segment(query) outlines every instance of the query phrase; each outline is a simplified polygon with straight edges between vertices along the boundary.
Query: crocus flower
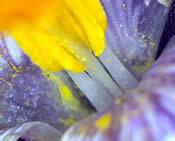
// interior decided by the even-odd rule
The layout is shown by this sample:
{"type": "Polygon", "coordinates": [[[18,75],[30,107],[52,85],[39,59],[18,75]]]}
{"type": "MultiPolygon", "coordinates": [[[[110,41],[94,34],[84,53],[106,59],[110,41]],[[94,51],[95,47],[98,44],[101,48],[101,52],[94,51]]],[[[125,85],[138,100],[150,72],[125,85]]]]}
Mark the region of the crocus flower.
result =
{"type": "MultiPolygon", "coordinates": [[[[106,48],[100,57],[96,57],[83,45],[87,45],[85,40],[80,40],[80,46],[68,46],[68,50],[81,62],[87,67],[86,71],[78,74],[73,73],[70,71],[61,71],[54,73],[50,73],[33,64],[27,56],[22,53],[20,65],[13,59],[19,59],[13,49],[14,43],[7,47],[10,55],[5,51],[2,55],[3,62],[0,63],[4,71],[2,74],[4,79],[0,80],[3,92],[9,92],[3,94],[2,113],[10,120],[2,120],[5,126],[9,128],[17,124],[18,126],[1,132],[0,140],[13,138],[13,141],[35,140],[48,141],[59,138],[60,133],[52,130],[50,126],[40,123],[36,124],[30,121],[38,120],[50,124],[61,132],[77,121],[95,111],[85,99],[86,96],[97,111],[103,111],[84,122],[70,129],[63,138],[63,140],[68,137],[69,141],[74,139],[77,141],[86,138],[93,141],[95,135],[97,135],[94,139],[102,141],[106,138],[101,139],[101,137],[109,137],[117,135],[116,129],[125,133],[124,126],[119,126],[117,119],[123,121],[123,115],[130,120],[130,114],[124,114],[130,111],[129,106],[140,110],[140,104],[136,101],[143,95],[150,104],[152,96],[146,91],[149,94],[142,94],[145,88],[141,88],[146,82],[141,83],[139,88],[126,94],[132,93],[133,96],[126,95],[116,102],[119,106],[111,106],[113,111],[108,110],[104,110],[114,99],[129,89],[135,88],[145,72],[149,67],[154,59],[157,51],[157,47],[164,26],[171,1],[151,0],[145,1],[130,0],[119,1],[121,0],[112,1],[102,0],[101,3],[106,13],[108,24],[106,35],[106,48]],[[36,126],[42,133],[37,135],[32,131],[36,126]],[[29,65],[37,69],[35,71],[29,70],[25,67],[29,65]],[[42,132],[47,132],[47,138],[43,138],[42,132]],[[152,35],[150,40],[145,39],[148,34],[152,35]],[[109,124],[109,131],[107,128],[103,133],[103,128],[109,124]],[[142,21],[151,21],[152,25],[142,21]],[[110,116],[112,120],[116,117],[116,120],[111,123],[110,116]],[[41,91],[39,90],[45,90],[44,96],[41,91]],[[9,102],[11,106],[7,109],[9,102]],[[111,115],[106,114],[106,111],[110,113],[111,115]],[[130,49],[127,45],[132,45],[130,49]],[[29,90],[27,86],[32,86],[29,90]],[[25,134],[21,131],[26,130],[25,134]],[[15,72],[16,78],[13,78],[15,72]],[[25,85],[21,87],[20,83],[25,85]],[[96,120],[98,128],[96,129],[96,120]],[[30,122],[27,124],[22,124],[26,122],[30,122]],[[113,123],[114,127],[111,128],[110,128],[113,123]],[[33,83],[29,83],[31,79],[33,83]],[[54,134],[50,135],[51,131],[54,134]],[[72,129],[76,131],[71,132],[72,129]],[[84,98],[78,98],[82,96],[84,98]],[[90,127],[95,127],[94,129],[90,127]]],[[[61,36],[66,34],[66,42],[68,38],[71,45],[75,45],[74,35],[66,28],[61,36]]],[[[147,116],[137,115],[142,124],[142,118],[147,120],[147,116]]],[[[127,126],[137,127],[134,120],[134,126],[131,121],[127,126]]],[[[65,38],[61,38],[60,43],[64,44],[65,38]]],[[[43,68],[55,70],[49,67],[55,67],[52,65],[43,68]]],[[[31,58],[35,62],[31,55],[23,49],[31,58]]],[[[150,128],[141,124],[149,131],[150,128]]],[[[12,36],[10,30],[5,30],[12,36]]],[[[1,36],[5,38],[7,37],[5,33],[1,36]]],[[[53,32],[59,31],[54,28],[53,32]]],[[[38,15],[36,19],[40,19],[38,15]]],[[[149,123],[147,125],[153,127],[149,123]]],[[[134,132],[131,136],[135,136],[134,132]]],[[[4,43],[1,48],[4,48],[4,43]]],[[[49,19],[51,18],[49,13],[49,19]]],[[[77,37],[77,31],[75,36],[77,37]]]]}
{"type": "Polygon", "coordinates": [[[74,2],[67,0],[5,0],[7,1],[1,0],[0,19],[1,17],[0,26],[0,31],[8,32],[8,34],[15,38],[18,44],[26,54],[30,56],[31,60],[43,68],[52,71],[57,71],[64,68],[72,71],[77,72],[83,71],[85,67],[82,63],[85,59],[78,54],[81,54],[79,48],[88,48],[93,51],[96,56],[100,55],[103,50],[104,46],[104,33],[106,26],[106,20],[105,15],[101,6],[98,0],[86,0],[82,2],[81,0],[74,0],[74,2]]]}

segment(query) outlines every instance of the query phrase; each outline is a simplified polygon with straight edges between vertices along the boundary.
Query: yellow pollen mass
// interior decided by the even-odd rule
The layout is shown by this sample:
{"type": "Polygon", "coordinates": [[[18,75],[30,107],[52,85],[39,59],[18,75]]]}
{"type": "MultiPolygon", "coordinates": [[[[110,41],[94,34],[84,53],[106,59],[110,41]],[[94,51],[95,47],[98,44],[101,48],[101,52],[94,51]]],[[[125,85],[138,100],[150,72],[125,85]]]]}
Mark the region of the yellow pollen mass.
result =
{"type": "Polygon", "coordinates": [[[110,125],[112,121],[112,118],[110,113],[106,113],[108,114],[103,115],[97,119],[95,124],[98,129],[100,130],[104,130],[108,128],[109,128],[110,125]]]}
{"type": "Polygon", "coordinates": [[[122,5],[124,10],[125,8],[126,10],[126,4],[124,3],[122,5]]]}
{"type": "MultiPolygon", "coordinates": [[[[75,72],[79,72],[84,71],[86,67],[84,66],[85,58],[81,55],[80,48],[87,48],[91,51],[97,56],[101,54],[104,48],[105,44],[104,34],[106,29],[106,17],[102,7],[99,0],[74,0],[73,2],[70,0],[0,0],[1,5],[0,14],[1,19],[0,24],[0,31],[5,31],[16,40],[18,44],[21,48],[31,59],[35,63],[40,66],[40,67],[50,71],[57,71],[62,69],[66,69],[75,72]],[[82,58],[78,58],[77,56],[82,56],[82,58]]],[[[88,60],[88,56],[86,59],[88,60]]]]}

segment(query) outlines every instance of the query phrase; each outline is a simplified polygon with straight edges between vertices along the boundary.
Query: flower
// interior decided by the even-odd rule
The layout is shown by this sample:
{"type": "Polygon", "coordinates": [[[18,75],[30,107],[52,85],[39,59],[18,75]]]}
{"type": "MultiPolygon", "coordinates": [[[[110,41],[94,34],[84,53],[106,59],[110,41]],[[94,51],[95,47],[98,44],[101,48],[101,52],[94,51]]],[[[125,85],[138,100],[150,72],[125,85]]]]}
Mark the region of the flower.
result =
{"type": "MultiPolygon", "coordinates": [[[[16,64],[10,69],[5,69],[8,77],[3,73],[5,80],[0,80],[1,86],[4,86],[7,93],[3,93],[2,113],[8,116],[8,125],[10,119],[16,119],[12,114],[17,115],[27,111],[29,109],[22,105],[21,107],[15,106],[22,103],[21,98],[30,99],[39,105],[35,111],[29,113],[26,117],[28,122],[38,119],[40,121],[48,123],[55,127],[60,131],[64,130],[76,121],[82,119],[84,115],[90,114],[94,109],[88,106],[92,104],[99,113],[90,117],[74,126],[67,131],[63,137],[62,141],[69,140],[95,140],[99,141],[116,139],[121,140],[127,140],[128,138],[134,140],[168,140],[173,138],[174,132],[173,124],[170,118],[174,119],[172,107],[174,97],[170,94],[174,92],[174,73],[173,68],[174,64],[173,60],[174,49],[167,50],[161,58],[155,63],[151,69],[145,76],[139,85],[137,89],[131,90],[137,86],[138,82],[154,60],[158,49],[158,45],[169,10],[171,1],[153,0],[145,0],[141,1],[133,0],[101,0],[101,3],[106,13],[107,19],[107,32],[105,33],[106,47],[101,56],[97,57],[92,54],[86,47],[78,48],[79,53],[79,57],[86,67],[86,71],[76,74],[70,71],[61,71],[54,73],[50,73],[34,65],[37,69],[33,72],[20,72],[20,67],[16,64]],[[33,77],[34,79],[31,84],[32,89],[23,94],[23,88],[27,88],[28,84],[33,77]],[[46,96],[37,92],[41,89],[46,89],[46,96]],[[7,113],[4,105],[11,102],[7,113]],[[13,84],[13,90],[16,95],[12,94],[9,84],[13,84]],[[16,72],[18,76],[13,79],[13,73],[10,76],[11,72],[16,72]],[[25,84],[22,88],[19,83],[21,79],[25,84]],[[162,124],[161,118],[165,120],[167,124],[162,124]],[[87,101],[86,96],[91,104],[86,104],[87,101]],[[74,114],[68,118],[70,112],[74,114]],[[36,97],[36,101],[31,99],[36,97]],[[32,113],[32,118],[28,115],[32,113]],[[20,99],[17,98],[20,93],[20,99]],[[116,99],[114,104],[110,105],[116,99]],[[83,95],[83,99],[79,98],[83,95]],[[13,101],[16,104],[14,107],[13,101]],[[58,126],[60,124],[63,126],[58,126]]],[[[11,136],[15,130],[10,130],[2,133],[1,137],[5,137],[9,132],[11,136]]],[[[30,140],[33,136],[33,131],[30,137],[30,134],[19,139],[30,140]]],[[[1,61],[0,63],[3,67],[7,68],[12,65],[9,61],[5,65],[1,61]]],[[[22,117],[17,119],[18,120],[10,123],[21,124],[25,122],[21,122],[22,117]]],[[[5,57],[7,56],[5,51],[2,57],[5,61],[12,60],[5,57]]],[[[38,134],[39,139],[44,140],[42,134],[38,134]]],[[[23,71],[28,63],[24,61],[23,71]]],[[[11,57],[15,56],[14,50],[11,53],[11,57]]],[[[13,49],[14,44],[11,44],[10,48],[13,49]]],[[[20,126],[25,128],[26,124],[20,126]]],[[[45,130],[51,128],[46,126],[45,130]]],[[[26,125],[33,125],[33,122],[26,125]]],[[[38,127],[43,126],[42,122],[38,127]]],[[[169,44],[170,48],[174,46],[169,44]]],[[[170,42],[174,45],[174,41],[170,42]]],[[[35,106],[31,104],[30,107],[35,106]]],[[[4,117],[0,115],[0,118],[4,117]]]]}
{"type": "Polygon", "coordinates": [[[99,56],[104,48],[104,34],[106,26],[106,20],[105,15],[101,6],[98,0],[87,0],[82,2],[81,0],[74,0],[74,2],[67,0],[26,0],[28,1],[20,0],[8,0],[6,1],[0,0],[1,5],[0,14],[1,19],[0,26],[1,31],[6,31],[10,35],[15,38],[17,42],[25,53],[38,65],[45,69],[52,71],[57,71],[62,69],[66,69],[71,70],[75,72],[80,72],[85,70],[85,66],[83,64],[83,56],[81,56],[80,48],[84,48],[88,47],[95,55],[99,56]]]}

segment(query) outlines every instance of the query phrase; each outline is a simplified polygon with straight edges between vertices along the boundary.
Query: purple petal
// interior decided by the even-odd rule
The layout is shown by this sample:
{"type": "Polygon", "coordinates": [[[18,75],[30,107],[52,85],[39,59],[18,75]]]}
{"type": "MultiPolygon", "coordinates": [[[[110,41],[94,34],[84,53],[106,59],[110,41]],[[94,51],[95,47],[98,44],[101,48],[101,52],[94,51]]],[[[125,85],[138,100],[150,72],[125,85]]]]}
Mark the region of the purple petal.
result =
{"type": "Polygon", "coordinates": [[[157,49],[167,17],[167,16],[172,0],[165,0],[167,1],[159,0],[104,0],[100,0],[103,6],[107,16],[108,25],[106,35],[106,46],[110,48],[129,71],[139,80],[147,70],[155,58],[158,48],[157,49]]]}

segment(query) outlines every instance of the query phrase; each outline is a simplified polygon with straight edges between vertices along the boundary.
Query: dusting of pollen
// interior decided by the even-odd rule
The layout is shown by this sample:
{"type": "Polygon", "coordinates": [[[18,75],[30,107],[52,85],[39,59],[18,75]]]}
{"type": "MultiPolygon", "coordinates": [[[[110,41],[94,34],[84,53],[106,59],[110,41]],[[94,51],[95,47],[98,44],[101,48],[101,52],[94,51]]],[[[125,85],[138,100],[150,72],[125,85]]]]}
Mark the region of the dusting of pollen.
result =
{"type": "Polygon", "coordinates": [[[126,8],[126,4],[124,3],[122,4],[124,11],[126,8]]]}
{"type": "Polygon", "coordinates": [[[0,38],[2,42],[2,44],[0,46],[0,56],[7,61],[7,63],[9,71],[13,71],[13,73],[9,75],[4,76],[7,78],[1,78],[0,77],[0,81],[4,82],[6,84],[12,88],[13,88],[13,87],[12,83],[14,78],[16,78],[17,73],[21,72],[22,70],[22,66],[16,66],[11,60],[9,56],[10,56],[10,55],[5,44],[4,37],[2,37],[0,38]],[[10,80],[5,79],[8,78],[9,77],[13,78],[10,80]]]}
{"type": "MultiPolygon", "coordinates": [[[[0,49],[2,62],[0,62],[0,68],[2,64],[2,69],[0,69],[0,82],[1,86],[0,89],[0,93],[3,99],[1,104],[5,110],[10,111],[9,118],[8,122],[9,126],[14,126],[14,120],[18,124],[23,124],[23,123],[31,121],[32,118],[40,120],[44,118],[47,123],[54,123],[56,127],[62,126],[58,128],[64,128],[74,124],[75,120],[73,116],[78,120],[89,113],[89,109],[84,106],[80,102],[77,98],[75,93],[72,93],[72,89],[67,86],[64,81],[62,83],[62,79],[58,77],[58,80],[55,80],[54,76],[57,77],[54,73],[51,73],[47,71],[44,73],[47,75],[43,75],[44,70],[41,69],[36,65],[31,62],[30,58],[20,50],[17,52],[12,52],[10,48],[13,48],[13,44],[8,44],[2,45],[3,40],[6,44],[6,37],[0,40],[0,49]],[[20,54],[20,58],[16,61],[12,55],[20,54]],[[36,111],[36,110],[40,113],[35,116],[30,114],[31,111],[36,111]],[[14,102],[9,105],[8,100],[13,98],[14,102]],[[57,119],[63,119],[62,122],[57,119]],[[48,113],[53,113],[51,115],[48,113]],[[49,74],[53,74],[53,76],[49,74]]],[[[2,122],[5,123],[6,115],[2,112],[2,122]]]]}
{"type": "Polygon", "coordinates": [[[105,115],[101,116],[97,119],[95,124],[96,126],[99,130],[103,130],[103,131],[107,129],[107,127],[108,129],[112,121],[111,113],[106,113],[108,114],[103,114],[105,115]]]}

